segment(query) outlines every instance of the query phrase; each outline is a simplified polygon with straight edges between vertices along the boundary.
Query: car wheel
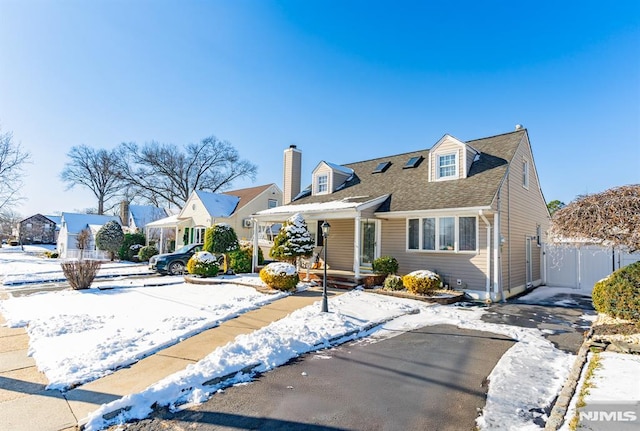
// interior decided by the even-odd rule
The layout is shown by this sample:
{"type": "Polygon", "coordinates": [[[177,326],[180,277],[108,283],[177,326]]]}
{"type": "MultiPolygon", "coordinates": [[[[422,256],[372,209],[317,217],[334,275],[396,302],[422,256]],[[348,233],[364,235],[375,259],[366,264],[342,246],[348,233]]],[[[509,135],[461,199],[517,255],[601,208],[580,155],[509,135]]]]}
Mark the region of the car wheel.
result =
{"type": "Polygon", "coordinates": [[[179,275],[184,273],[185,267],[184,263],[180,261],[174,261],[169,264],[168,269],[170,274],[173,275],[179,275]]]}

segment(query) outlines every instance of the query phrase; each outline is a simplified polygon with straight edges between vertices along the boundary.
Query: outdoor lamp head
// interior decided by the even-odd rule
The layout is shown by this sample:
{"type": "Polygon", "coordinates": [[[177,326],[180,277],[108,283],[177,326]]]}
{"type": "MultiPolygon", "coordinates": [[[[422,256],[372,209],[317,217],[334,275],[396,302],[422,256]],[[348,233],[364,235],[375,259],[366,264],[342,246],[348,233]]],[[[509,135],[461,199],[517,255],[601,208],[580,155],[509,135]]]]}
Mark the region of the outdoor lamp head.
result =
{"type": "Polygon", "coordinates": [[[329,235],[330,224],[325,220],[321,226],[323,234],[324,237],[328,237],[329,235]]]}

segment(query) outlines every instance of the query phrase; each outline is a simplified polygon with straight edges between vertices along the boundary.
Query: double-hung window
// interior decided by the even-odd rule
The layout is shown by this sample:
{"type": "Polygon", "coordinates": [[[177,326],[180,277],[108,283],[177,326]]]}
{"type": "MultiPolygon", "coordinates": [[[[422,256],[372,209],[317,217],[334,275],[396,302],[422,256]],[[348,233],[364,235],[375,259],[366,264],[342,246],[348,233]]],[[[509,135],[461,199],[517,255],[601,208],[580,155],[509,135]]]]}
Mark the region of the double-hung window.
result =
{"type": "Polygon", "coordinates": [[[407,225],[407,249],[410,250],[460,252],[477,251],[477,220],[476,216],[466,217],[445,216],[447,217],[430,217],[409,219],[407,225]]]}
{"type": "Polygon", "coordinates": [[[456,153],[451,153],[453,154],[440,155],[437,157],[438,169],[438,178],[446,178],[455,177],[457,173],[457,168],[456,153]]]}
{"type": "Polygon", "coordinates": [[[328,191],[328,175],[319,175],[317,178],[317,187],[316,192],[319,193],[327,193],[328,191]]]}

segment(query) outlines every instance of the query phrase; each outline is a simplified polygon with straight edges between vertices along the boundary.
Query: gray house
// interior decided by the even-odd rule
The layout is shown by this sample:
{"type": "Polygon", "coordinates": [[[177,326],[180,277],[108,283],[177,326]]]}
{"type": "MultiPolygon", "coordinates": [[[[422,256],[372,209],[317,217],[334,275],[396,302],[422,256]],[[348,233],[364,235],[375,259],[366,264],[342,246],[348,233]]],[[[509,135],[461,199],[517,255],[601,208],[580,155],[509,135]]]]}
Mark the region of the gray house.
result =
{"type": "Polygon", "coordinates": [[[519,125],[514,132],[463,142],[447,134],[428,149],[341,165],[321,161],[311,173],[311,186],[297,194],[295,189],[300,182],[295,173],[300,171],[301,152],[293,146],[284,151],[284,196],[296,196],[286,205],[254,213],[253,218],[260,223],[282,222],[295,213],[300,213],[315,236],[319,252],[323,247],[320,226],[324,221],[331,223],[327,261],[331,269],[349,273],[356,281],[371,273],[372,260],[385,254],[398,259],[400,276],[421,268],[435,271],[453,288],[464,290],[475,299],[493,301],[515,295],[542,282],[541,247],[550,218],[540,186],[527,131],[519,125]]]}

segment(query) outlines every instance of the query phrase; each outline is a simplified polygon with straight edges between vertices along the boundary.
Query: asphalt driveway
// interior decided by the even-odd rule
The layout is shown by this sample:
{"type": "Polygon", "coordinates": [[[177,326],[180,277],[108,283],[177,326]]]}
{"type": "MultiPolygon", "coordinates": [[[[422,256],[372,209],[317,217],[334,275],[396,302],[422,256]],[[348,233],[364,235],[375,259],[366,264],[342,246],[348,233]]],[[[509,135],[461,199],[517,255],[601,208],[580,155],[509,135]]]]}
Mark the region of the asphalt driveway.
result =
{"type": "Polygon", "coordinates": [[[484,407],[487,389],[486,377],[513,341],[501,335],[457,328],[449,325],[427,327],[374,343],[357,342],[302,357],[294,362],[263,375],[252,384],[233,387],[215,395],[206,403],[175,414],[160,412],[155,417],[132,425],[129,430],[266,430],[473,430],[478,412],[484,407]]]}
{"type": "MultiPolygon", "coordinates": [[[[476,417],[485,404],[487,388],[486,378],[513,341],[501,335],[459,328],[447,325],[426,327],[373,343],[360,341],[304,356],[289,364],[261,376],[254,383],[230,388],[215,395],[205,403],[174,414],[166,411],[158,411],[150,418],[128,426],[126,431],[179,430],[405,430],[474,430],[476,417]]],[[[533,303],[518,299],[504,303],[494,303],[488,307],[482,319],[489,322],[541,329],[547,338],[562,350],[576,354],[583,341],[583,334],[591,326],[588,316],[596,314],[588,299],[570,295],[562,298],[548,298],[541,302],[533,303]]]]}

